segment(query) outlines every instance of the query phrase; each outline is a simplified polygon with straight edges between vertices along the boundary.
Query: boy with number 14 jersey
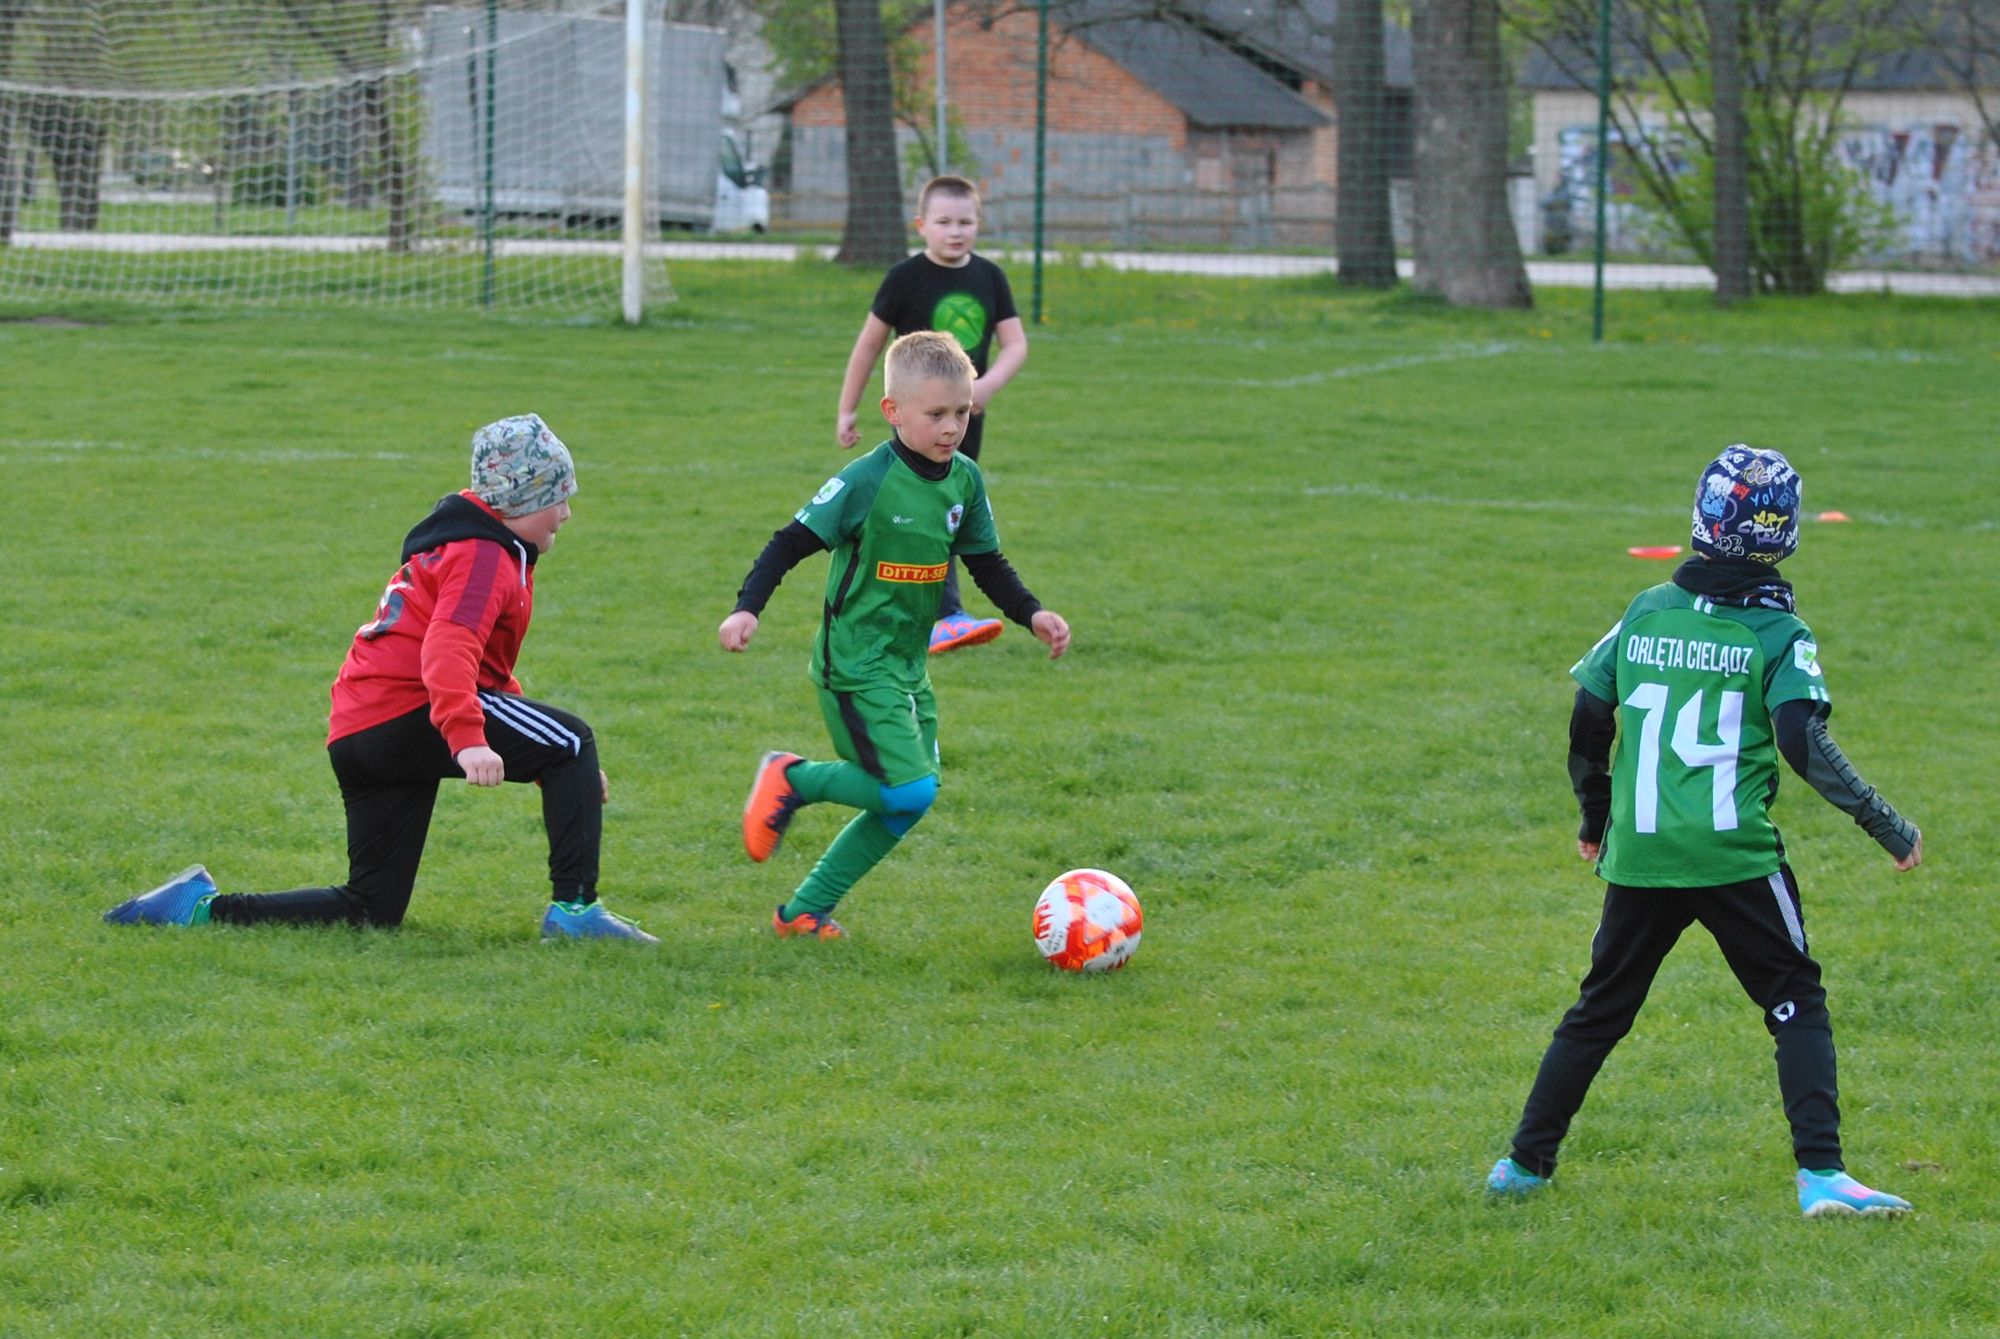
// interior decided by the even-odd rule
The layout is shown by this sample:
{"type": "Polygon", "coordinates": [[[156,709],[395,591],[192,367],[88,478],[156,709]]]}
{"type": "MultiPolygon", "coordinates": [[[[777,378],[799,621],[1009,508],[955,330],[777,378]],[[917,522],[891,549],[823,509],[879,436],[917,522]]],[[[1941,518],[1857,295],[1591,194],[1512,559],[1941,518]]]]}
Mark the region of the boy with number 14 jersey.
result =
{"type": "Polygon", "coordinates": [[[1779,786],[1771,714],[1788,701],[1830,704],[1810,631],[1794,614],[1780,609],[1722,605],[1670,582],[1639,594],[1620,621],[1571,671],[1594,698],[1623,706],[1629,741],[1614,759],[1610,816],[1598,870],[1608,882],[1646,888],[1729,883],[1770,874],[1783,861],[1783,844],[1767,810],[1779,786]],[[1680,765],[1661,767],[1663,750],[1680,765]]]}
{"type": "Polygon", "coordinates": [[[1793,588],[1775,569],[1797,546],[1802,481],[1782,454],[1738,445],[1726,449],[1700,476],[1692,517],[1693,557],[1666,583],[1640,593],[1613,627],[1571,671],[1579,685],[1572,717],[1569,771],[1582,816],[1576,848],[1608,884],[1588,972],[1542,1059],[1507,1156],[1496,1162],[1485,1184],[1495,1198],[1518,1198],[1543,1189],[1555,1171],[1558,1150],[1601,1065],[1630,1029],[1664,959],[1688,925],[1698,922],[1710,933],[1774,1039],[1779,1084],[1798,1166],[1794,1184],[1804,1214],[1905,1214],[1908,1202],[1859,1183],[1843,1169],[1833,1036],[1818,964],[1808,953],[1797,882],[1768,809],[1778,792],[1778,755],[1824,798],[1846,812],[1907,871],[1922,859],[1921,834],[1855,773],[1824,727],[1831,708],[1812,633],[1796,615],[1793,588]]]}

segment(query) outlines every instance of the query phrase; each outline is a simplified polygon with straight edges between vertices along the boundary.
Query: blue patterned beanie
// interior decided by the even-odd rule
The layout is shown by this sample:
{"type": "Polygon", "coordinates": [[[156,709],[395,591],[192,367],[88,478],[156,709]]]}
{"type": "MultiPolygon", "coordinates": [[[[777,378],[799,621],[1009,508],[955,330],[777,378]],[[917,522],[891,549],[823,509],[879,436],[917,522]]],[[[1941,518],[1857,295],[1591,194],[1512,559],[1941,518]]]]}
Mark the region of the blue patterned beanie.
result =
{"type": "Polygon", "coordinates": [[[1746,559],[1775,566],[1798,547],[1798,519],[1802,504],[1802,479],[1779,451],[1738,444],[1728,447],[1703,470],[1696,491],[1692,515],[1692,546],[1711,557],[1746,559]]]}

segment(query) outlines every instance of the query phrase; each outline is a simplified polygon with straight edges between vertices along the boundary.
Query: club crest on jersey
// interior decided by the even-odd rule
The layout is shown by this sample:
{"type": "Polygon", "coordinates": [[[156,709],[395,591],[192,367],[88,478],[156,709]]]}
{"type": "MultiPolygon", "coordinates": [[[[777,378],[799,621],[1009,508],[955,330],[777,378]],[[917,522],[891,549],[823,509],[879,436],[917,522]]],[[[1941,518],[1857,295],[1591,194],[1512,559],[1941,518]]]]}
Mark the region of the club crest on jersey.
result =
{"type": "Polygon", "coordinates": [[[903,584],[924,584],[941,583],[945,580],[948,564],[920,564],[898,563],[884,560],[878,562],[875,575],[878,581],[903,584]]]}
{"type": "Polygon", "coordinates": [[[828,479],[818,492],[811,499],[813,505],[822,505],[833,499],[844,487],[844,480],[837,476],[828,479]]]}
{"type": "Polygon", "coordinates": [[[947,532],[955,535],[963,519],[964,504],[955,504],[949,510],[946,518],[947,532]]]}

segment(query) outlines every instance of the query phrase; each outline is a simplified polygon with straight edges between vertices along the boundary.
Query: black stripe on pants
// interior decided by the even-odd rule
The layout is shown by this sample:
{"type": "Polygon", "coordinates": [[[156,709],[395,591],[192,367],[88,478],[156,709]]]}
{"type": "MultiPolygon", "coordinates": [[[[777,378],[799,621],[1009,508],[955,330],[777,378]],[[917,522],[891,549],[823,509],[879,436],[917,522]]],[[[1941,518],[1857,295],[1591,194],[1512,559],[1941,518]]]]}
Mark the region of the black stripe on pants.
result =
{"type": "MultiPolygon", "coordinates": [[[[349,872],[345,884],[277,893],[220,895],[210,905],[213,920],[234,923],[280,922],[394,926],[404,919],[423,852],[439,783],[464,776],[424,707],[331,743],[327,748],[347,814],[349,872]]],[[[594,901],[602,833],[602,790],[594,735],[580,718],[529,698],[481,691],[487,744],[502,757],[506,781],[540,783],[553,898],[571,901],[594,901]]]]}
{"type": "Polygon", "coordinates": [[[1610,1051],[1629,1031],[1663,960],[1688,925],[1698,922],[1710,932],[1743,989],[1759,1007],[1775,1043],[1779,1085],[1799,1166],[1817,1169],[1842,1168],[1835,1054],[1819,964],[1808,954],[1795,878],[1787,865],[1773,875],[1729,885],[1694,888],[1637,888],[1607,884],[1602,920],[1592,943],[1591,965],[1575,1003],[1560,1022],[1541,1063],[1513,1141],[1513,1160],[1537,1175],[1553,1173],[1560,1144],[1610,1051]]]}
{"type": "Polygon", "coordinates": [[[856,754],[855,762],[869,774],[886,785],[887,774],[868,732],[866,720],[856,706],[851,693],[837,691],[835,695],[842,721],[856,754]]]}

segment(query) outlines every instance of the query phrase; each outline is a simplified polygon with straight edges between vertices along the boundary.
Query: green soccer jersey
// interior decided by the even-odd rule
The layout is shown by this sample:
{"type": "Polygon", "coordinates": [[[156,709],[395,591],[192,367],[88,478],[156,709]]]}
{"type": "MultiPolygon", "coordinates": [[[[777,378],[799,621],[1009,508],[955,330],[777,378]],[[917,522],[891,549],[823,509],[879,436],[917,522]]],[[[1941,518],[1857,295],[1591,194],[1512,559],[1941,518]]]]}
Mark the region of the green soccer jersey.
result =
{"type": "Polygon", "coordinates": [[[815,643],[810,671],[816,683],[838,692],[888,686],[913,694],[928,686],[927,660],[930,633],[939,608],[949,559],[954,555],[996,552],[1000,545],[980,472],[973,460],[955,454],[943,480],[928,480],[899,458],[894,442],[884,442],[830,479],[795,516],[832,549],[820,634],[815,643]]]}
{"type": "Polygon", "coordinates": [[[1608,882],[1641,887],[1713,886],[1769,875],[1783,862],[1782,841],[1767,812],[1778,788],[1778,757],[1771,721],[1771,710],[1787,700],[1829,702],[1812,634],[1803,622],[1787,611],[1719,605],[1669,582],[1639,593],[1620,620],[1570,672],[1584,688],[1619,707],[1618,737],[1612,768],[1612,807],[1598,868],[1608,882]]]}

